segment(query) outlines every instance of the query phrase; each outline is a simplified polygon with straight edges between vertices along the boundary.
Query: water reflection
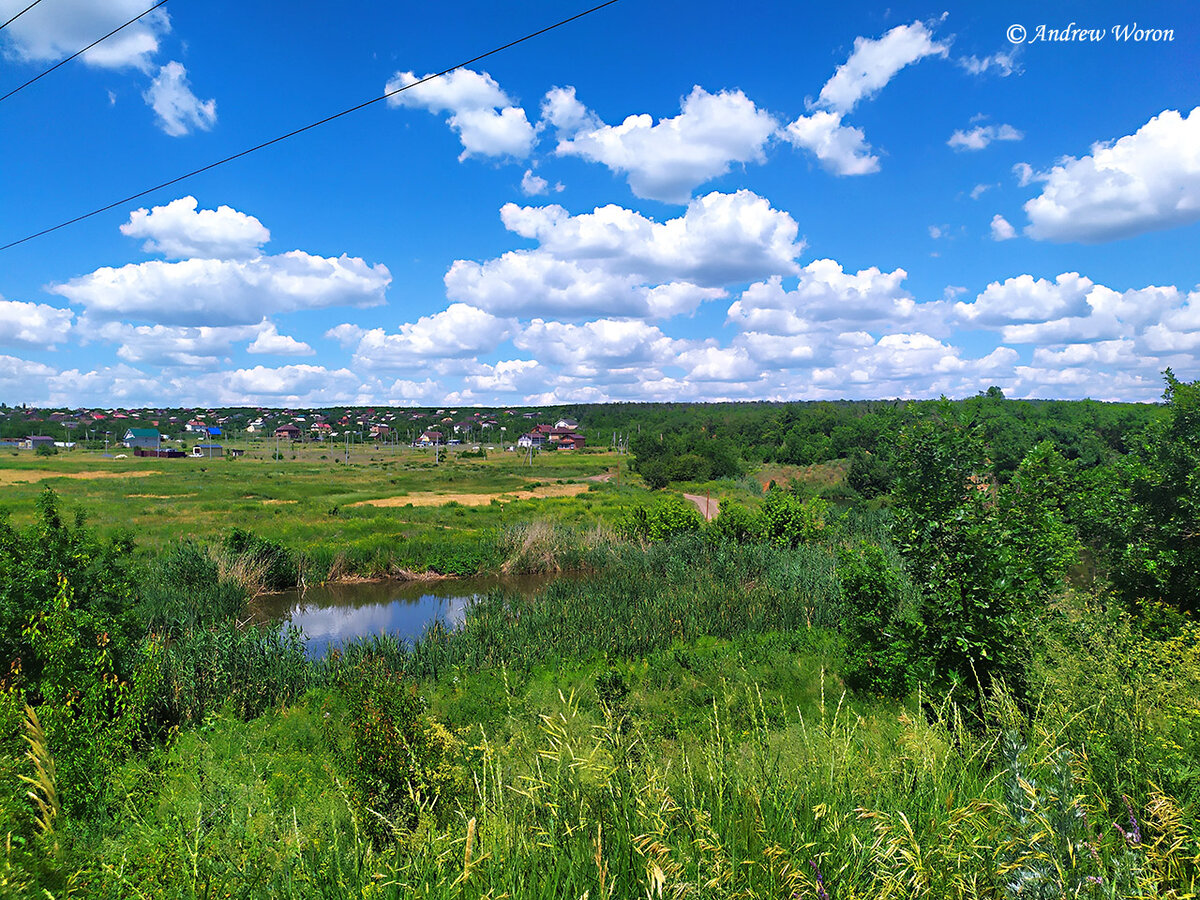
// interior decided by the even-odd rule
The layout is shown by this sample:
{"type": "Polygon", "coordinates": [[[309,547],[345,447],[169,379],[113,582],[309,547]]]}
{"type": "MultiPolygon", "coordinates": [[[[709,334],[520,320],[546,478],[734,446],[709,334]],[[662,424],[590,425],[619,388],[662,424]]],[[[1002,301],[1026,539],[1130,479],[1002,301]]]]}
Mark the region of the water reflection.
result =
{"type": "Polygon", "coordinates": [[[309,657],[322,657],[330,646],[338,646],[354,639],[374,635],[392,635],[409,640],[419,637],[432,622],[439,620],[448,628],[455,628],[463,621],[469,604],[477,597],[499,588],[534,594],[555,576],[521,576],[399,582],[393,581],[328,585],[309,589],[302,595],[294,591],[260,597],[256,603],[260,615],[272,621],[282,621],[303,632],[309,657]]]}

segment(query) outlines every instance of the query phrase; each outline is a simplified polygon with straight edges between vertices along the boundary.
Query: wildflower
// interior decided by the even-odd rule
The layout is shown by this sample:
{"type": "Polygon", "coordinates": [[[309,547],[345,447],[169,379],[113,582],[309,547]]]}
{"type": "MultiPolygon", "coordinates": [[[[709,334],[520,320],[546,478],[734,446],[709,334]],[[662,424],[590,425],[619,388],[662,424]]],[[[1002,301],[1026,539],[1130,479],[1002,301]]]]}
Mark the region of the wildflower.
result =
{"type": "Polygon", "coordinates": [[[1116,829],[1130,846],[1135,846],[1141,844],[1142,838],[1139,825],[1134,814],[1131,804],[1127,796],[1123,796],[1124,801],[1129,815],[1129,823],[1130,827],[1128,831],[1123,828],[1116,822],[1113,823],[1116,829]]]}
{"type": "Polygon", "coordinates": [[[816,860],[810,860],[809,863],[815,873],[817,888],[817,896],[818,900],[830,900],[830,896],[825,886],[823,875],[818,866],[816,860]]]}

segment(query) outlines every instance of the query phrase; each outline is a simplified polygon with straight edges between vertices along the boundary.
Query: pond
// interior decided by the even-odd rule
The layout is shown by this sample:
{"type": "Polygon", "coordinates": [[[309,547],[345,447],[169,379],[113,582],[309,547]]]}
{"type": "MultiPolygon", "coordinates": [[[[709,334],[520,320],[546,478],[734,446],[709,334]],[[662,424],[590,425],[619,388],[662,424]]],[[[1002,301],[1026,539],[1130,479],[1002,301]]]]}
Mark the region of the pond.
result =
{"type": "Polygon", "coordinates": [[[281,621],[303,632],[309,657],[323,657],[328,648],[371,635],[390,635],[409,640],[419,637],[432,622],[439,620],[448,628],[457,627],[464,619],[468,605],[476,598],[497,589],[533,594],[561,575],[537,576],[492,576],[415,581],[389,581],[333,584],[309,588],[302,595],[297,591],[260,596],[255,602],[256,612],[268,621],[281,621]]]}

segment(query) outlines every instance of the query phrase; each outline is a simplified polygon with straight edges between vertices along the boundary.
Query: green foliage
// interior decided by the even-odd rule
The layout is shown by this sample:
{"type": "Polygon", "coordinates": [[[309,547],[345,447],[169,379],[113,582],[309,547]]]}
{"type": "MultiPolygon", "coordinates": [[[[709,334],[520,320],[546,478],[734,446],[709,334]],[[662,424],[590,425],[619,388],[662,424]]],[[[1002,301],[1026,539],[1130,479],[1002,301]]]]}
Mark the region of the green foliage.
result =
{"type": "Polygon", "coordinates": [[[60,579],[66,579],[75,593],[77,607],[99,630],[93,638],[106,631],[113,637],[113,646],[119,649],[133,643],[138,630],[135,618],[131,615],[137,580],[131,564],[132,542],[124,535],[107,542],[98,541],[85,526],[83,515],[77,515],[73,525],[64,520],[57,494],[47,488],[37,499],[37,521],[23,529],[14,528],[5,514],[0,511],[0,666],[10,674],[19,674],[35,685],[41,677],[24,632],[34,617],[51,612],[60,593],[60,579]]]}
{"type": "Polygon", "coordinates": [[[659,489],[674,481],[702,482],[725,477],[735,477],[741,474],[743,467],[732,444],[726,440],[691,431],[675,431],[655,437],[648,434],[635,438],[629,445],[634,456],[631,467],[642,476],[646,485],[652,489],[659,489]]]}
{"type": "Polygon", "coordinates": [[[42,443],[38,445],[35,451],[35,456],[40,457],[44,457],[57,456],[59,452],[58,448],[51,444],[42,443]]]}
{"type": "Polygon", "coordinates": [[[1031,677],[1040,685],[1042,717],[1071,746],[1085,746],[1099,777],[1099,789],[1107,796],[1148,796],[1156,786],[1192,806],[1200,801],[1200,672],[1200,628],[1189,622],[1167,637],[1155,635],[1110,598],[1090,599],[1071,595],[1059,602],[1047,617],[1031,677]]]}
{"type": "Polygon", "coordinates": [[[927,674],[922,658],[924,630],[920,617],[920,599],[906,575],[901,560],[889,556],[879,546],[863,541],[855,547],[839,548],[837,570],[842,592],[844,615],[845,656],[844,673],[849,687],[871,694],[905,698],[927,674]]]}
{"type": "Polygon", "coordinates": [[[706,528],[706,533],[717,541],[728,541],[740,544],[750,543],[759,539],[762,532],[762,516],[749,510],[743,505],[731,502],[725,502],[720,507],[717,517],[710,522],[706,528]]]}
{"type": "Polygon", "coordinates": [[[1167,369],[1165,395],[1167,414],[1148,429],[1144,439],[1118,469],[1125,505],[1104,510],[1114,539],[1105,549],[1115,586],[1128,603],[1161,601],[1190,614],[1200,612],[1200,466],[1200,381],[1182,383],[1167,369]]]}
{"type": "Polygon", "coordinates": [[[456,763],[459,741],[442,725],[428,715],[426,703],[413,685],[382,660],[366,657],[354,667],[341,671],[338,688],[347,705],[348,745],[338,752],[338,762],[347,779],[350,795],[366,833],[381,846],[415,829],[423,815],[442,820],[464,786],[462,773],[456,763]]]}
{"type": "Polygon", "coordinates": [[[98,799],[111,770],[131,753],[147,729],[150,704],[157,688],[156,645],[145,642],[126,655],[126,671],[122,671],[113,656],[113,635],[104,629],[105,622],[93,612],[74,603],[74,591],[62,577],[52,606],[33,619],[23,632],[42,678],[28,691],[38,700],[34,705],[48,735],[50,748],[58,762],[60,781],[67,809],[76,813],[90,810],[98,799]]]}
{"type": "Polygon", "coordinates": [[[847,476],[847,484],[865,498],[870,499],[885,493],[891,488],[892,472],[888,463],[877,454],[869,453],[859,448],[854,448],[849,455],[850,467],[847,476]]]}
{"type": "Polygon", "coordinates": [[[34,708],[44,724],[51,752],[58,761],[66,807],[73,815],[92,810],[101,793],[107,774],[137,746],[145,731],[154,681],[153,648],[142,639],[133,610],[137,580],[130,562],[132,545],[124,538],[105,543],[96,540],[78,515],[73,526],[63,519],[56,495],[47,489],[38,498],[38,521],[24,529],[14,529],[6,519],[0,519],[0,646],[7,672],[5,680],[34,708]]]}
{"type": "Polygon", "coordinates": [[[829,504],[823,498],[813,497],[802,501],[793,493],[777,489],[766,492],[761,511],[761,534],[764,540],[777,547],[792,548],[819,540],[826,534],[829,514],[829,504]]]}
{"type": "Polygon", "coordinates": [[[978,693],[988,690],[994,677],[1002,676],[1021,693],[1027,656],[1031,615],[1062,582],[1078,545],[1057,504],[1064,490],[1062,458],[1047,444],[1037,446],[1022,463],[1011,484],[997,489],[985,464],[978,430],[958,416],[949,404],[941,404],[932,415],[919,417],[902,429],[897,442],[896,520],[892,533],[923,600],[921,616],[927,630],[930,660],[937,679],[968,686],[978,693]]]}
{"type": "Polygon", "coordinates": [[[657,542],[679,535],[699,531],[703,524],[703,518],[695,506],[677,497],[672,496],[660,499],[652,505],[635,507],[629,510],[617,525],[618,532],[627,538],[657,542]]]}

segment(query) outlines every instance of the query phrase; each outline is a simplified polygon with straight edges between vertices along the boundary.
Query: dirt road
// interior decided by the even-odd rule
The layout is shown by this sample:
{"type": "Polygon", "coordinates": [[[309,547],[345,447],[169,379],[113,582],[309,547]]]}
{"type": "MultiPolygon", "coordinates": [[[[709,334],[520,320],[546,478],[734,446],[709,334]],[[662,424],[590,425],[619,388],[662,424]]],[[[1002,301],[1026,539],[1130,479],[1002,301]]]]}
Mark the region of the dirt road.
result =
{"type": "Polygon", "coordinates": [[[706,521],[710,521],[716,517],[719,513],[719,501],[702,495],[689,494],[685,493],[683,497],[695,505],[704,517],[706,521]]]}

